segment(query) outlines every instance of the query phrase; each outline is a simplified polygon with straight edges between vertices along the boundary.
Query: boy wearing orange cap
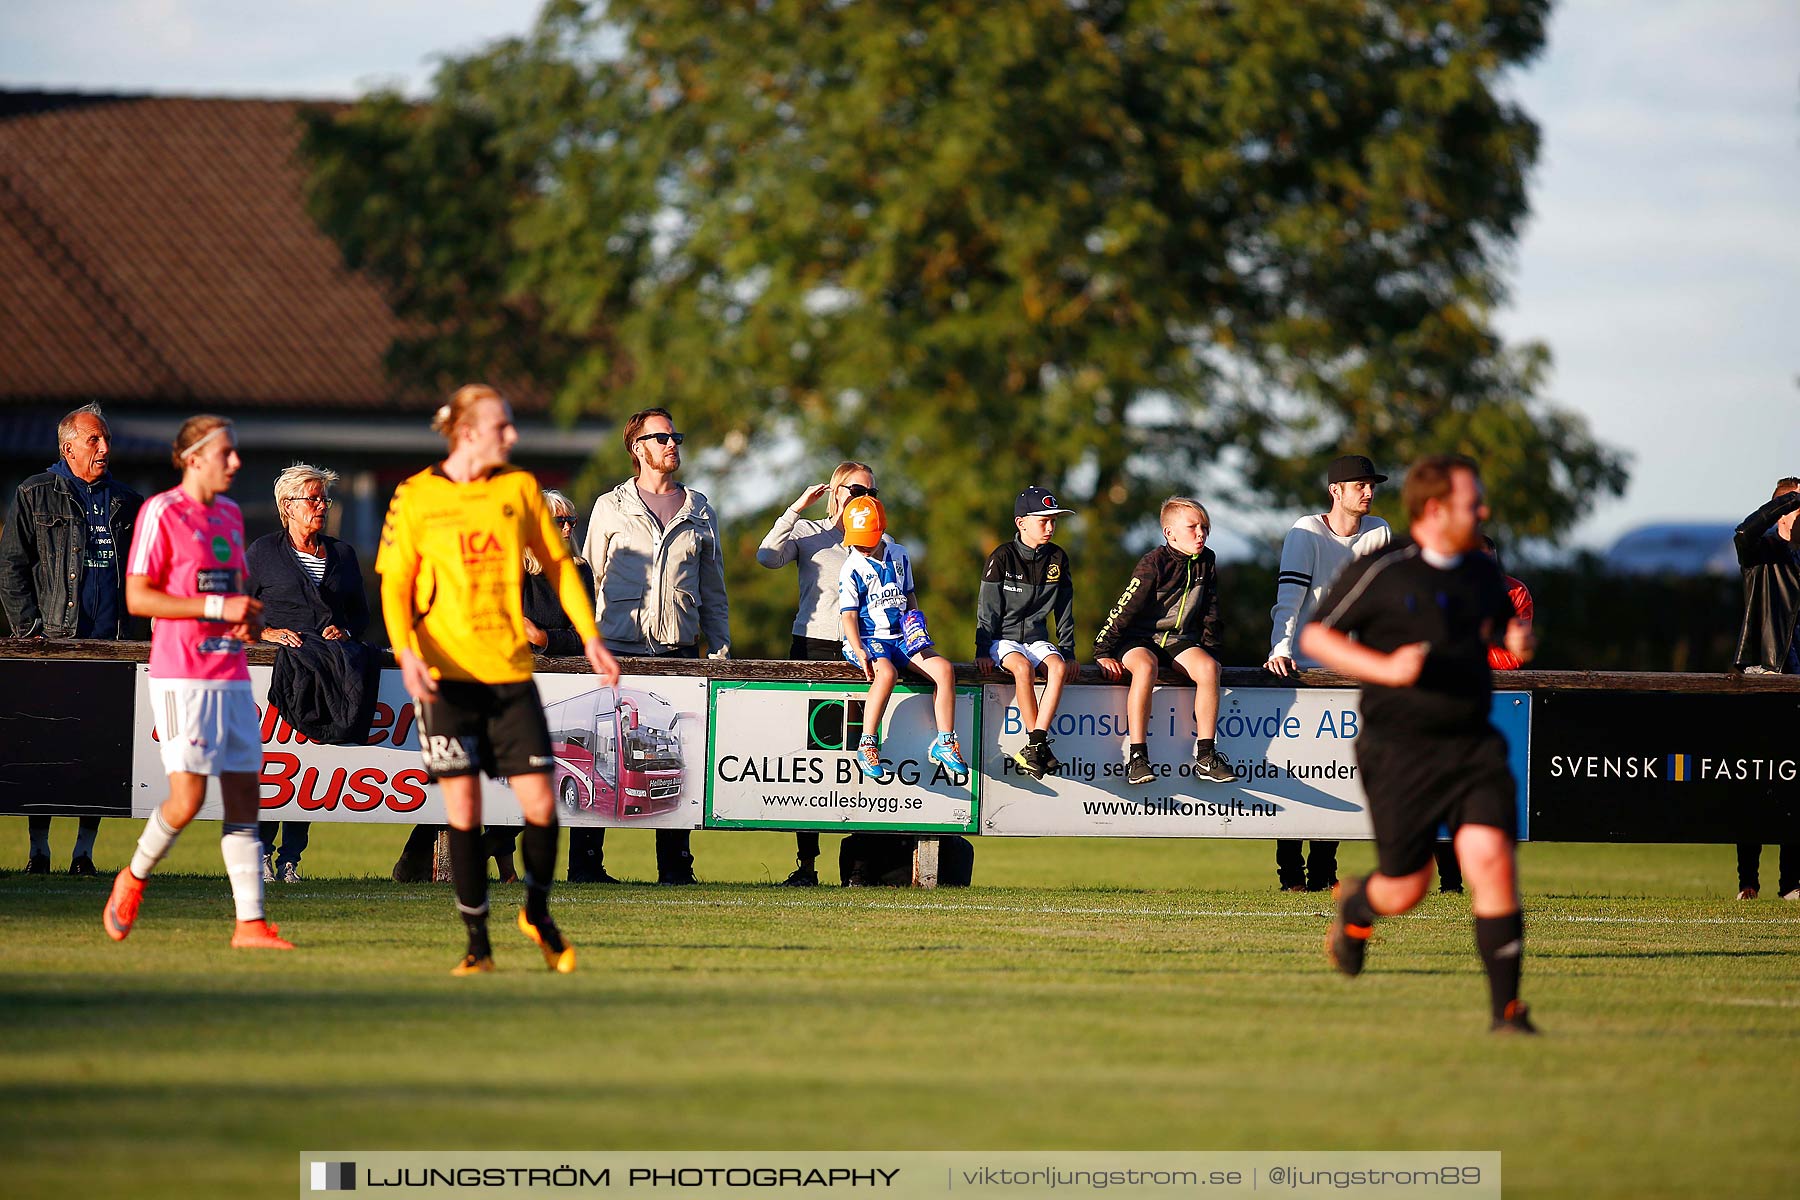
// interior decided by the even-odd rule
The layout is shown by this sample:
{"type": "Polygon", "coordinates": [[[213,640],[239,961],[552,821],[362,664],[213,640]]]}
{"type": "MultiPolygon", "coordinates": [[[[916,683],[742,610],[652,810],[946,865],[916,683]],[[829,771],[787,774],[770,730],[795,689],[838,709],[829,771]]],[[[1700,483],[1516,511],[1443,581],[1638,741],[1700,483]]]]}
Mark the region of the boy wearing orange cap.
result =
{"type": "Polygon", "coordinates": [[[863,671],[871,685],[864,704],[864,732],[857,751],[860,768],[878,783],[893,779],[894,769],[881,758],[877,733],[901,667],[907,664],[933,681],[936,737],[927,749],[927,758],[954,774],[966,776],[970,769],[954,732],[954,670],[951,663],[933,651],[922,614],[917,609],[912,569],[904,548],[886,536],[885,510],[877,498],[862,495],[844,507],[843,523],[848,554],[839,577],[839,608],[844,632],[843,653],[846,660],[863,671]]]}

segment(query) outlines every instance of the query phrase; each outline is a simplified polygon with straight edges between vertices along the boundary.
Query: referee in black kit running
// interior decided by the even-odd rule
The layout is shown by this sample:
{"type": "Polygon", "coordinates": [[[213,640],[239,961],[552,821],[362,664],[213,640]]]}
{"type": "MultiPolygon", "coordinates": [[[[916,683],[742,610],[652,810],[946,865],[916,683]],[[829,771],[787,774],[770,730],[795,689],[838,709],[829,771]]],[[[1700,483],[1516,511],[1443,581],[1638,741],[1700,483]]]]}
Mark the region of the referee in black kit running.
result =
{"type": "Polygon", "coordinates": [[[1355,744],[1377,842],[1379,871],[1365,878],[1346,878],[1334,892],[1337,911],[1325,944],[1332,964],[1349,977],[1361,973],[1374,920],[1407,912],[1427,893],[1433,866],[1433,848],[1440,824],[1449,826],[1458,860],[1472,888],[1476,945],[1489,981],[1493,1032],[1536,1033],[1519,993],[1524,931],[1515,871],[1516,791],[1504,740],[1489,720],[1492,686],[1487,650],[1496,629],[1505,626],[1505,644],[1523,663],[1536,647],[1530,623],[1518,619],[1498,565],[1481,552],[1480,525],[1488,513],[1477,466],[1466,457],[1436,456],[1419,460],[1408,473],[1401,495],[1410,520],[1410,538],[1351,564],[1336,578],[1301,636],[1302,651],[1326,667],[1363,681],[1363,731],[1355,744]]]}

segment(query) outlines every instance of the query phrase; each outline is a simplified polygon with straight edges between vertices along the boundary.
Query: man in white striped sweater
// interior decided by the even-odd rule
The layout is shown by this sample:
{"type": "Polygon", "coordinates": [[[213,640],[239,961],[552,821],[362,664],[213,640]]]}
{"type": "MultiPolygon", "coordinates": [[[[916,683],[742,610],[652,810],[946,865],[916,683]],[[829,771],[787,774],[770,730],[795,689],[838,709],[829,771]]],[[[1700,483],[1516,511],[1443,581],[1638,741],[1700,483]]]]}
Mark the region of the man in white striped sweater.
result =
{"type": "MultiPolygon", "coordinates": [[[[1369,514],[1376,485],[1387,480],[1364,455],[1343,455],[1332,461],[1328,471],[1329,512],[1305,516],[1295,523],[1284,539],[1277,582],[1277,599],[1272,611],[1271,650],[1264,669],[1286,678],[1299,669],[1319,666],[1299,653],[1295,639],[1333,579],[1346,564],[1389,545],[1391,530],[1385,521],[1369,514]]],[[[1304,858],[1299,840],[1277,841],[1277,867],[1281,888],[1291,892],[1328,890],[1336,881],[1336,842],[1312,841],[1310,856],[1304,858]]]]}

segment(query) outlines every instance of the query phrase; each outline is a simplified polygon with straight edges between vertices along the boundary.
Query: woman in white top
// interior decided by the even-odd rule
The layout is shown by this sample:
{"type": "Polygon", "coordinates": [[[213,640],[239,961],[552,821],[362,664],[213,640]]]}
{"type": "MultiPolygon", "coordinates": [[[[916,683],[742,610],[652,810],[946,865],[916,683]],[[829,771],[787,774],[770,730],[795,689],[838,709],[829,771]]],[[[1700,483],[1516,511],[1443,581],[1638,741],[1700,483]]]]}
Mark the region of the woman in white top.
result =
{"type": "MultiPolygon", "coordinates": [[[[878,496],[871,466],[857,461],[844,461],[835,468],[828,483],[811,485],[779,516],[757,550],[757,561],[766,568],[775,569],[797,563],[799,597],[790,650],[792,660],[841,661],[842,628],[838,599],[838,578],[848,552],[843,542],[842,515],[846,503],[859,496],[878,496]],[[801,517],[801,513],[823,497],[828,503],[824,521],[801,517]]],[[[805,830],[797,834],[798,868],[784,881],[787,886],[817,886],[818,833],[805,830]]]]}

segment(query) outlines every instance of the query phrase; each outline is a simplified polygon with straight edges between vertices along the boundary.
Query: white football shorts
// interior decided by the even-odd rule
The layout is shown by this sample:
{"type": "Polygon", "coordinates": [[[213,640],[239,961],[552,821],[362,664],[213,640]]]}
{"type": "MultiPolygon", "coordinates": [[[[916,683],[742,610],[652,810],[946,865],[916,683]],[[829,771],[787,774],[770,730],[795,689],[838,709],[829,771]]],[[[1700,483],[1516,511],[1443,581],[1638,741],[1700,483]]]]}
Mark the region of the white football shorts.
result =
{"type": "Polygon", "coordinates": [[[1060,649],[1047,641],[1036,641],[1028,644],[1010,640],[997,638],[991,644],[990,651],[992,659],[996,664],[1001,664],[1009,654],[1018,653],[1025,656],[1034,669],[1050,657],[1062,657],[1060,649]]]}
{"type": "Polygon", "coordinates": [[[262,765],[262,741],[252,687],[248,680],[214,683],[150,678],[149,683],[154,722],[165,773],[182,772],[210,776],[231,772],[259,773],[262,765]]]}

